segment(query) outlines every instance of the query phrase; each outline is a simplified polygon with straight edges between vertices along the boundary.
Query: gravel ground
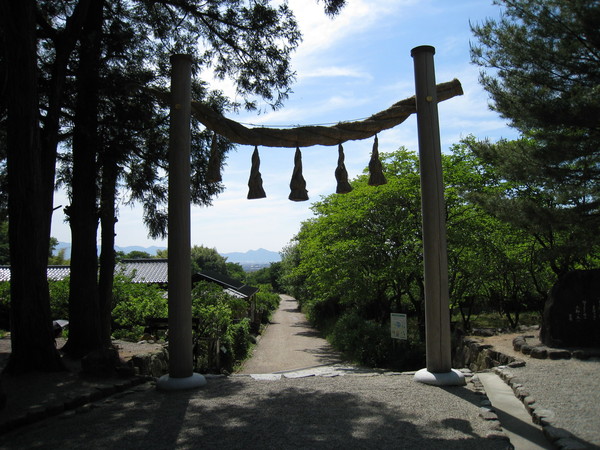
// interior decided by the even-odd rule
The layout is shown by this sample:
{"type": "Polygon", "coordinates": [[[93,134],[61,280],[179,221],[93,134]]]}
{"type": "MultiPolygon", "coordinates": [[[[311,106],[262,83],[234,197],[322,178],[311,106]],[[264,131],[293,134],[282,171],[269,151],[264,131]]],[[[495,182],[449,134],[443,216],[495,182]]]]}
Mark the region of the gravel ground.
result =
{"type": "MultiPolygon", "coordinates": [[[[484,343],[493,345],[495,349],[503,353],[526,362],[524,367],[507,369],[512,373],[543,409],[551,410],[555,415],[553,421],[556,427],[565,429],[592,446],[600,446],[600,359],[594,358],[584,361],[576,359],[563,360],[535,359],[514,350],[512,344],[514,337],[523,335],[525,333],[506,334],[483,339],[484,343]]],[[[541,345],[537,331],[531,330],[526,333],[528,345],[541,345]]]]}
{"type": "Polygon", "coordinates": [[[517,376],[522,385],[543,408],[551,410],[555,414],[554,425],[567,430],[583,441],[600,447],[600,359],[584,361],[575,359],[567,360],[537,360],[533,358],[520,356],[526,360],[526,366],[519,368],[511,368],[510,372],[517,376]]]}
{"type": "Polygon", "coordinates": [[[33,425],[19,429],[0,437],[0,449],[30,448],[61,448],[186,449],[190,448],[217,449],[341,448],[382,449],[500,449],[507,448],[507,441],[486,436],[494,433],[490,423],[479,417],[481,396],[469,387],[441,388],[415,383],[410,375],[369,374],[332,377],[285,378],[275,381],[258,381],[246,376],[211,379],[205,387],[190,391],[160,392],[148,384],[33,425]]]}

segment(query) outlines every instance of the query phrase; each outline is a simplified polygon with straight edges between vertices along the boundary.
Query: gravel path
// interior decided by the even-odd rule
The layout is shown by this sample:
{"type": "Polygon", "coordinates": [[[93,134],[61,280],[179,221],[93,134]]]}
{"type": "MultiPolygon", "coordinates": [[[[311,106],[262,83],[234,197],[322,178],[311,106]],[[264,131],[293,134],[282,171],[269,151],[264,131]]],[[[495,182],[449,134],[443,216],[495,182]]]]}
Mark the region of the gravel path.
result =
{"type": "Polygon", "coordinates": [[[505,449],[508,442],[487,436],[494,433],[489,422],[479,417],[481,396],[469,387],[438,388],[414,382],[409,375],[362,374],[333,377],[283,378],[276,381],[257,381],[247,376],[210,379],[205,387],[190,391],[160,392],[148,384],[12,432],[0,437],[0,449],[44,448],[94,449],[99,448],[144,449],[279,449],[283,448],[314,449],[324,448],[331,449],[505,449]]]}
{"type": "Polygon", "coordinates": [[[341,361],[340,357],[325,339],[319,337],[318,332],[310,326],[305,317],[299,310],[297,301],[289,295],[280,294],[281,301],[262,337],[251,358],[247,360],[239,372],[246,374],[261,374],[286,371],[337,363],[341,361]]]}

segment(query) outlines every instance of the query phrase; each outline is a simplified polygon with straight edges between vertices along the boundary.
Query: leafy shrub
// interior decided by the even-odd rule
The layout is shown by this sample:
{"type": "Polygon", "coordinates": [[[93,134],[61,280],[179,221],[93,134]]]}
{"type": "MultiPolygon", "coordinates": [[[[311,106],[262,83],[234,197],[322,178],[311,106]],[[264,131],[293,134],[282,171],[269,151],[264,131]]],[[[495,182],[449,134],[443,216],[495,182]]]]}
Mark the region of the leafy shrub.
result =
{"type": "Polygon", "coordinates": [[[270,284],[262,284],[258,286],[259,290],[256,294],[255,298],[256,306],[256,312],[260,317],[260,322],[264,324],[269,322],[272,312],[278,308],[280,301],[279,295],[273,292],[270,284]]]}
{"type": "Polygon", "coordinates": [[[131,277],[120,274],[115,277],[113,292],[113,301],[114,307],[112,313],[113,321],[115,325],[113,334],[116,338],[137,340],[142,336],[145,325],[146,318],[151,317],[165,318],[168,317],[168,302],[166,298],[166,292],[162,290],[157,286],[131,282],[131,277]]]}
{"type": "Polygon", "coordinates": [[[233,359],[233,365],[237,362],[242,361],[248,356],[250,348],[250,320],[246,318],[236,323],[233,323],[229,326],[226,338],[225,343],[233,359]]]}
{"type": "Polygon", "coordinates": [[[51,317],[54,319],[68,319],[69,315],[69,300],[70,278],[67,277],[62,280],[53,281],[49,281],[50,306],[51,310],[51,317]]]}
{"type": "Polygon", "coordinates": [[[8,330],[10,326],[9,320],[10,304],[10,282],[0,282],[0,329],[8,330]]]}
{"type": "Polygon", "coordinates": [[[197,368],[201,369],[202,365],[211,366],[211,359],[216,351],[210,343],[218,338],[220,343],[220,357],[221,367],[231,371],[236,364],[247,357],[250,347],[250,321],[247,317],[248,305],[246,301],[227,294],[218,286],[212,283],[198,282],[192,292],[192,304],[193,316],[200,319],[201,327],[198,337],[210,339],[202,339],[198,341],[196,359],[197,368]],[[206,351],[206,355],[200,354],[206,351]]]}
{"type": "Polygon", "coordinates": [[[333,346],[340,351],[347,357],[361,364],[373,367],[384,367],[396,370],[411,370],[422,368],[425,364],[425,352],[424,345],[417,340],[414,335],[409,334],[409,341],[396,341],[391,338],[389,323],[381,324],[371,320],[366,320],[353,311],[344,313],[336,322],[329,337],[333,346]]]}

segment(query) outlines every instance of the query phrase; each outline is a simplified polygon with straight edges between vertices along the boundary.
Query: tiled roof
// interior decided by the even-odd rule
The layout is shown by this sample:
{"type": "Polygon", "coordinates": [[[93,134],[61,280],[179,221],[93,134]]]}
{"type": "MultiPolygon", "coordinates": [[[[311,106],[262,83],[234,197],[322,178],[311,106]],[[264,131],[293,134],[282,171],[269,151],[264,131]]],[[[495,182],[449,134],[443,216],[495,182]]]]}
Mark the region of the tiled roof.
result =
{"type": "Polygon", "coordinates": [[[132,282],[137,283],[155,283],[164,284],[168,283],[168,259],[133,259],[131,260],[122,260],[115,269],[115,273],[119,273],[122,269],[127,276],[133,276],[132,282]]]}
{"type": "Polygon", "coordinates": [[[216,272],[210,271],[204,271],[195,275],[195,279],[199,278],[211,282],[217,283],[224,288],[225,292],[238,298],[250,298],[259,290],[258,288],[246,285],[243,283],[216,272]]]}
{"type": "MultiPolygon", "coordinates": [[[[129,260],[123,260],[116,265],[115,269],[115,273],[122,273],[133,277],[131,281],[135,283],[160,284],[168,284],[168,259],[131,259],[129,260]]],[[[249,298],[256,293],[259,289],[255,287],[249,286],[221,274],[214,272],[206,271],[198,274],[194,277],[219,284],[229,294],[239,298],[249,298]]],[[[48,280],[57,281],[64,279],[70,275],[70,266],[48,266],[47,273],[48,280]]],[[[0,282],[5,281],[10,281],[10,266],[0,266],[0,282]]]]}
{"type": "MultiPolygon", "coordinates": [[[[126,275],[133,276],[132,282],[137,283],[168,283],[167,259],[141,259],[139,260],[123,260],[115,266],[115,273],[121,273],[122,270],[126,275]]],[[[48,280],[53,281],[57,281],[62,280],[70,275],[70,266],[48,266],[47,273],[48,280]]],[[[10,266],[0,266],[0,281],[10,281],[10,266]]]]}
{"type": "Polygon", "coordinates": [[[70,275],[70,266],[48,266],[47,271],[47,276],[48,280],[54,281],[58,281],[62,280],[70,275]]]}
{"type": "MultiPolygon", "coordinates": [[[[47,271],[47,276],[48,280],[55,281],[59,281],[69,276],[70,274],[70,266],[48,266],[47,271]]],[[[10,266],[0,266],[0,282],[5,281],[10,281],[11,277],[10,266]]]]}

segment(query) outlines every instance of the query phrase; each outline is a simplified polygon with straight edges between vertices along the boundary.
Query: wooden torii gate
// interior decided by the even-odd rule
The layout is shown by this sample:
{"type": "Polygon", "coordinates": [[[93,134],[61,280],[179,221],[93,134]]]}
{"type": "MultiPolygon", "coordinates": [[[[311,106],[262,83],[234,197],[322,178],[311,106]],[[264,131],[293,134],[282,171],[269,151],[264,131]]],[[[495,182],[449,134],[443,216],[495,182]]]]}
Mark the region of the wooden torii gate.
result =
{"type": "Polygon", "coordinates": [[[187,55],[172,55],[171,95],[152,92],[170,103],[171,113],[169,163],[168,244],[169,250],[168,268],[169,284],[169,374],[160,378],[156,387],[166,390],[188,389],[204,385],[206,381],[202,375],[193,372],[190,249],[190,120],[192,114],[209,129],[237,144],[273,147],[304,147],[316,145],[332,146],[351,140],[366,139],[403,122],[413,113],[417,113],[422,198],[427,367],[415,373],[415,381],[435,385],[465,385],[464,375],[451,367],[450,328],[444,192],[441,163],[441,151],[437,103],[463,93],[459,80],[436,85],[433,57],[435,50],[432,46],[419,46],[410,51],[414,61],[416,95],[399,102],[361,122],[342,122],[330,127],[308,126],[290,129],[248,128],[219,114],[201,103],[191,101],[191,57],[187,55]]]}

